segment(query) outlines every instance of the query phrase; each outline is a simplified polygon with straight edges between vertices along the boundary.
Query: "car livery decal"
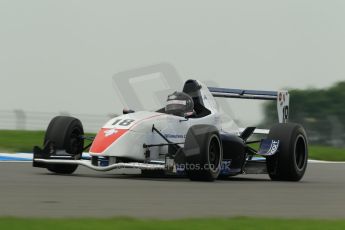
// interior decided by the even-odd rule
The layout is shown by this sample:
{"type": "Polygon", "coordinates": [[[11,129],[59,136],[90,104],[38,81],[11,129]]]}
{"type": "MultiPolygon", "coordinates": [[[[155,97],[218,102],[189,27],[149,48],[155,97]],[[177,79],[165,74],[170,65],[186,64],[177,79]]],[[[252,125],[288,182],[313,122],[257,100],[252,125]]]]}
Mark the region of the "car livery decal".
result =
{"type": "Polygon", "coordinates": [[[185,139],[186,138],[186,134],[182,135],[184,134],[164,134],[165,137],[169,139],[169,138],[174,139],[185,139]]]}
{"type": "Polygon", "coordinates": [[[115,141],[128,131],[128,129],[114,129],[102,128],[98,133],[90,149],[90,152],[95,153],[101,153],[107,148],[115,141]]]}
{"type": "Polygon", "coordinates": [[[132,129],[141,122],[145,120],[152,119],[152,118],[164,115],[165,114],[155,114],[157,115],[150,116],[137,121],[133,119],[121,119],[115,120],[112,125],[114,126],[111,128],[103,128],[99,131],[94,140],[90,149],[91,154],[92,153],[97,153],[99,154],[103,152],[113,143],[122,136],[128,131],[132,129]],[[130,126],[129,127],[123,128],[117,128],[120,127],[116,125],[126,126],[130,126]]]}

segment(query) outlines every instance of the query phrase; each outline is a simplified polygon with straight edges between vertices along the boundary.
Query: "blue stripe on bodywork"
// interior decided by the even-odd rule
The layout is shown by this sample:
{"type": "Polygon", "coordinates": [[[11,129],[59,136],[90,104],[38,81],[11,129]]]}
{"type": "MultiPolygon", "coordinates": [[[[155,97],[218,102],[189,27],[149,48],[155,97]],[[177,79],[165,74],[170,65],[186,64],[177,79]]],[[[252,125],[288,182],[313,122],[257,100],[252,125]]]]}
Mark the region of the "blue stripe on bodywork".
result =
{"type": "Polygon", "coordinates": [[[32,161],[32,159],[30,158],[14,157],[2,156],[1,156],[0,157],[0,161],[32,161]]]}

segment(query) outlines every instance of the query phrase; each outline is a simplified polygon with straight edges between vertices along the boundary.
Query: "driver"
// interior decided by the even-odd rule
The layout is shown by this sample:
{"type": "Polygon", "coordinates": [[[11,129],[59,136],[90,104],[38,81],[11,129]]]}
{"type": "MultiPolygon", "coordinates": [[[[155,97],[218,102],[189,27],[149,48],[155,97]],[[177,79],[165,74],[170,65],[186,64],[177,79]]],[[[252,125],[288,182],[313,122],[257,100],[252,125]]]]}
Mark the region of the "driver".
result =
{"type": "Polygon", "coordinates": [[[181,92],[177,92],[177,91],[172,94],[168,96],[165,108],[165,112],[168,114],[172,114],[178,116],[186,117],[190,116],[194,114],[194,104],[192,99],[188,94],[181,92]]]}

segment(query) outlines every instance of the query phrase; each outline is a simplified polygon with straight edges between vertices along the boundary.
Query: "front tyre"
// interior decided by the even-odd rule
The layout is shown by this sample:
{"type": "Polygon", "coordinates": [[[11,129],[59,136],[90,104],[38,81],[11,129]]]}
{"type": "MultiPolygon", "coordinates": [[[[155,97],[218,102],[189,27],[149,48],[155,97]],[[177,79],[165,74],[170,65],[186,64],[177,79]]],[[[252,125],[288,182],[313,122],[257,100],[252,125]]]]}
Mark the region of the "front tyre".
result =
{"type": "MultiPolygon", "coordinates": [[[[74,157],[74,159],[80,159],[83,151],[84,141],[81,136],[83,136],[84,132],[82,124],[80,120],[72,117],[62,116],[58,116],[52,119],[46,131],[44,141],[44,146],[51,145],[53,149],[59,150],[63,150],[74,157]]],[[[77,169],[78,165],[70,164],[51,164],[46,167],[49,171],[60,174],[71,174],[77,169]]]]}
{"type": "Polygon", "coordinates": [[[187,133],[184,147],[183,152],[184,152],[186,161],[185,168],[187,176],[192,180],[199,181],[214,181],[218,177],[220,173],[221,165],[223,154],[222,144],[220,139],[218,130],[215,126],[207,125],[195,125],[190,128],[187,133]]]}
{"type": "Polygon", "coordinates": [[[308,145],[306,133],[304,129],[301,125],[293,123],[280,123],[282,124],[277,124],[272,127],[268,135],[268,139],[276,140],[280,140],[279,147],[279,151],[275,155],[267,157],[266,162],[269,175],[272,180],[289,181],[297,181],[301,180],[305,172],[307,167],[308,155],[308,145]]]}

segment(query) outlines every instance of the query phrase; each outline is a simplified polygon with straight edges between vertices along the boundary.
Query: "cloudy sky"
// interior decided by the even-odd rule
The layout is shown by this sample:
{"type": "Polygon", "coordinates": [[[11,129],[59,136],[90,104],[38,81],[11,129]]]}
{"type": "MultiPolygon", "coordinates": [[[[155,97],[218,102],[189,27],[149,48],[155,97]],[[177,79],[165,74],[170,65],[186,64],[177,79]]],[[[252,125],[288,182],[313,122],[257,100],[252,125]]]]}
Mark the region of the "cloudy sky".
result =
{"type": "MultiPolygon", "coordinates": [[[[119,113],[123,106],[113,88],[112,77],[116,73],[163,62],[173,65],[182,79],[194,78],[206,81],[212,81],[223,87],[273,90],[285,88],[327,87],[340,80],[345,80],[345,1],[291,0],[287,1],[269,0],[218,1],[182,0],[167,1],[157,0],[125,0],[121,1],[107,0],[30,0],[0,0],[0,110],[22,109],[32,111],[84,113],[97,114],[119,113]]],[[[233,107],[245,110],[244,118],[261,117],[259,107],[251,108],[254,113],[248,113],[249,109],[242,103],[233,107]]],[[[235,112],[236,116],[242,117],[241,113],[235,112]]]]}

